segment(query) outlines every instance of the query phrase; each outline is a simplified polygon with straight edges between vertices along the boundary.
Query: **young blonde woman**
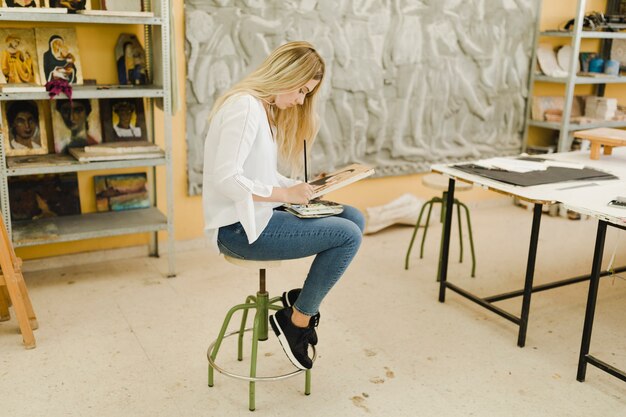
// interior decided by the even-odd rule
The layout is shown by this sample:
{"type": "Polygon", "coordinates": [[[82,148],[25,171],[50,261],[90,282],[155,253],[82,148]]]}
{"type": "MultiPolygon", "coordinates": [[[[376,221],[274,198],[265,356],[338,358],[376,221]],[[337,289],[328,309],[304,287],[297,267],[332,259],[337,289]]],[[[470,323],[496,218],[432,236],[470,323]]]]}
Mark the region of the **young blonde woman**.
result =
{"type": "Polygon", "coordinates": [[[291,362],[300,369],[311,369],[312,361],[308,354],[308,345],[318,343],[315,328],[319,322],[319,305],[345,271],[360,246],[364,222],[362,214],[353,207],[345,206],[342,214],[318,219],[301,219],[278,208],[284,203],[308,204],[312,194],[312,185],[285,177],[278,172],[278,161],[285,161],[291,168],[291,172],[302,172],[304,143],[310,147],[319,128],[315,110],[316,96],[324,77],[324,61],[308,42],[291,42],[277,48],[260,66],[217,100],[209,118],[209,129],[205,142],[203,184],[203,200],[205,229],[214,245],[224,254],[238,258],[254,260],[281,260],[315,256],[302,288],[283,293],[284,308],[269,318],[272,327],[291,362]]]}

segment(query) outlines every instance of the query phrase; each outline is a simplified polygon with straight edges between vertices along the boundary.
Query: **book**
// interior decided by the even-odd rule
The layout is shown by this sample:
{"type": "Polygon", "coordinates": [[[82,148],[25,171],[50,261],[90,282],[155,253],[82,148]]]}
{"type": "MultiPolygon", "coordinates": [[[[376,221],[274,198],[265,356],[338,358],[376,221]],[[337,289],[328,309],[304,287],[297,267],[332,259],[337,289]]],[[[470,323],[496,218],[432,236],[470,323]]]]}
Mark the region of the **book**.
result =
{"type": "Polygon", "coordinates": [[[371,167],[359,164],[352,164],[316,180],[309,182],[314,188],[313,199],[330,192],[337,190],[362,179],[370,176],[374,174],[375,170],[371,167]]]}
{"type": "Polygon", "coordinates": [[[101,0],[101,5],[104,10],[109,10],[138,12],[142,10],[142,6],[141,1],[137,0],[101,0]]]}
{"type": "Polygon", "coordinates": [[[93,162],[104,161],[123,160],[144,159],[161,158],[165,158],[165,153],[161,150],[150,152],[143,152],[123,154],[117,153],[99,153],[91,152],[89,153],[85,152],[83,148],[69,148],[69,152],[80,162],[93,162]]]}
{"type": "Polygon", "coordinates": [[[152,12],[135,11],[115,10],[79,10],[75,13],[84,15],[105,16],[128,17],[154,17],[154,13],[152,12]]]}
{"type": "Polygon", "coordinates": [[[343,212],[343,207],[341,204],[330,201],[322,200],[315,200],[307,204],[291,204],[287,203],[283,205],[286,211],[300,218],[319,218],[339,214],[343,212]]]}
{"type": "Polygon", "coordinates": [[[87,146],[84,149],[85,153],[90,154],[94,153],[109,154],[128,154],[148,152],[157,152],[161,150],[159,146],[148,141],[128,141],[126,142],[110,142],[97,145],[87,146]]]}

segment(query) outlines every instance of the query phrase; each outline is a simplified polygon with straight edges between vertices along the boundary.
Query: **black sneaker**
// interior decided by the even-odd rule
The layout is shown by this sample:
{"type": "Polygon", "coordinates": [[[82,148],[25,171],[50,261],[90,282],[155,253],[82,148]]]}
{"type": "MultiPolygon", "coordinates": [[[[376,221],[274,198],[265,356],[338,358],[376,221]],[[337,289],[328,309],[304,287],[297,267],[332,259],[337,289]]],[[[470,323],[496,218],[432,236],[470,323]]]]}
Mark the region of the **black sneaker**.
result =
{"type": "Polygon", "coordinates": [[[312,327],[301,328],[294,325],[291,320],[292,312],[292,308],[285,308],[276,312],[274,315],[270,316],[269,320],[274,332],[278,338],[287,356],[296,367],[303,370],[311,369],[313,363],[311,359],[308,355],[308,346],[312,327]]]}
{"type": "MultiPolygon", "coordinates": [[[[301,291],[301,288],[296,288],[282,294],[281,299],[282,303],[285,308],[293,307],[301,291]]],[[[317,334],[314,328],[319,324],[320,315],[319,313],[314,316],[312,316],[310,322],[309,327],[312,328],[309,339],[309,343],[314,346],[318,344],[318,339],[317,334]]]]}

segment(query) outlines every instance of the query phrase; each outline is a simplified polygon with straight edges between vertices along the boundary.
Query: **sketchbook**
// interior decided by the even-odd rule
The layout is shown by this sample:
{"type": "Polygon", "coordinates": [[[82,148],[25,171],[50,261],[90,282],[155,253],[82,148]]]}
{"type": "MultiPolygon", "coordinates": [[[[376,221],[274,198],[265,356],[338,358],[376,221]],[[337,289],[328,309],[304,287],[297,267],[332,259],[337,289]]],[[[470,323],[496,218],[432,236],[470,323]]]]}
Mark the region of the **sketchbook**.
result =
{"type": "Polygon", "coordinates": [[[316,180],[309,182],[309,184],[314,186],[313,199],[330,192],[337,190],[362,179],[371,176],[375,172],[373,168],[359,164],[353,164],[326,175],[316,180]]]}
{"type": "Polygon", "coordinates": [[[286,211],[300,218],[320,218],[342,213],[344,208],[341,204],[330,201],[322,200],[315,200],[307,204],[302,205],[296,204],[291,204],[287,203],[283,205],[286,211]]]}

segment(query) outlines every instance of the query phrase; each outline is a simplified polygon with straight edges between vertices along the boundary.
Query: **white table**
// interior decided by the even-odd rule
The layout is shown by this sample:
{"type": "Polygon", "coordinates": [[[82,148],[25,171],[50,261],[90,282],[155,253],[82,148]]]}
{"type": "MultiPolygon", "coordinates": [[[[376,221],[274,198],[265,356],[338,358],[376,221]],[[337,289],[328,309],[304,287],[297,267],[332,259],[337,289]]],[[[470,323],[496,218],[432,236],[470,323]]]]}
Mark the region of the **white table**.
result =
{"type": "MultiPolygon", "coordinates": [[[[449,177],[441,257],[439,302],[445,302],[445,291],[449,289],[516,324],[519,328],[517,345],[523,348],[525,344],[532,293],[584,281],[590,279],[590,274],[533,287],[534,273],[542,209],[542,205],[563,202],[574,206],[584,200],[593,200],[595,203],[588,203],[589,210],[601,205],[600,198],[626,194],[626,148],[618,148],[612,155],[608,155],[598,161],[590,160],[588,152],[577,152],[540,155],[542,157],[559,161],[578,162],[590,167],[610,172],[619,178],[614,180],[590,181],[572,181],[525,187],[517,186],[462,171],[451,165],[432,165],[431,170],[449,177]],[[451,224],[452,220],[452,205],[454,198],[454,185],[456,180],[472,183],[486,189],[513,196],[534,204],[532,226],[524,285],[524,289],[487,297],[480,297],[448,281],[448,264],[451,224]],[[520,317],[494,305],[495,302],[519,296],[523,296],[520,317]]],[[[597,277],[609,274],[598,270],[597,277]]],[[[615,269],[622,272],[626,267],[615,269]]],[[[580,203],[577,207],[582,210],[580,203]]]]}

